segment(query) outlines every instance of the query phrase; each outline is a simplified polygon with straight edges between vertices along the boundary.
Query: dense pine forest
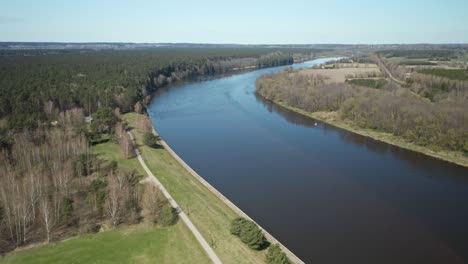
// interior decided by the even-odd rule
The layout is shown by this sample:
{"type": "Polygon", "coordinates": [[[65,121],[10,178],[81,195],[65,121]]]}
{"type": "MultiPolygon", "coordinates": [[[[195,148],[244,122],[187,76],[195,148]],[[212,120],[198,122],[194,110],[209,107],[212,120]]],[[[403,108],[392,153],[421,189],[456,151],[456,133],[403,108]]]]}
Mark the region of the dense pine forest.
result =
{"type": "Polygon", "coordinates": [[[309,57],[318,50],[302,49],[240,48],[156,48],[154,49],[128,50],[111,50],[95,51],[85,50],[48,52],[30,51],[3,51],[0,62],[0,118],[6,127],[16,129],[37,127],[38,123],[47,119],[44,109],[50,106],[60,111],[78,107],[83,108],[87,116],[101,107],[119,107],[122,112],[131,111],[136,101],[142,101],[159,87],[178,80],[197,76],[224,73],[249,67],[266,67],[293,63],[293,56],[309,57]]]}

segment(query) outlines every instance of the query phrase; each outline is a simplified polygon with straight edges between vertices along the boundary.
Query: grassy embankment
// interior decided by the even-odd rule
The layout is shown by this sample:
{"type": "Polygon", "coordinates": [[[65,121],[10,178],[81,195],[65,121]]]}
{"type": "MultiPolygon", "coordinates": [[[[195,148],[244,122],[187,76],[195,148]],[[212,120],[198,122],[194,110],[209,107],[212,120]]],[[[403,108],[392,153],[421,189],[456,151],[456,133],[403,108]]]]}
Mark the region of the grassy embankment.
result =
{"type": "MultiPolygon", "coordinates": [[[[79,236],[61,242],[40,246],[11,253],[2,259],[0,257],[0,263],[10,264],[25,263],[209,263],[210,260],[191,232],[182,221],[178,221],[175,225],[167,227],[155,227],[144,223],[136,225],[123,227],[98,233],[79,236]]],[[[140,174],[145,175],[143,169],[136,158],[125,159],[120,146],[116,143],[111,141],[92,146],[91,151],[107,161],[116,161],[119,167],[127,169],[136,169],[140,174]]]]}
{"type": "Polygon", "coordinates": [[[468,167],[468,157],[464,156],[462,153],[453,151],[435,151],[426,147],[416,145],[390,133],[383,132],[370,129],[366,129],[360,128],[347,121],[340,119],[337,112],[308,112],[298,108],[292,107],[282,102],[275,102],[275,103],[290,110],[313,118],[343,129],[380,141],[406,149],[421,153],[436,158],[450,162],[467,167],[468,167]]]}
{"type": "MultiPolygon", "coordinates": [[[[227,206],[218,198],[192,176],[164,149],[153,148],[143,145],[142,140],[143,135],[133,128],[132,133],[134,134],[144,159],[147,165],[178,203],[224,263],[261,263],[265,261],[264,252],[258,252],[250,249],[236,237],[230,234],[229,230],[231,221],[238,215],[227,206]]],[[[123,115],[129,124],[134,127],[135,121],[138,114],[133,113],[123,115]]]]}

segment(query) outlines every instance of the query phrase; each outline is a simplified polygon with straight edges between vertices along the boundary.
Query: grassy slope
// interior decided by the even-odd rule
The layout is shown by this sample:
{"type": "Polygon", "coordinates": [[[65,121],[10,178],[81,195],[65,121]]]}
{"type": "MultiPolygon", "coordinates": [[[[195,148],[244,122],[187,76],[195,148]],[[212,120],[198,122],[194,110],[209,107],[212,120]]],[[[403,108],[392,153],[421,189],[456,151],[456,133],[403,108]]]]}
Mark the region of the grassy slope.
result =
{"type": "MultiPolygon", "coordinates": [[[[229,233],[230,222],[234,218],[239,216],[228,207],[192,176],[164,149],[155,149],[142,145],[142,135],[133,129],[134,134],[140,147],[144,160],[155,175],[167,189],[196,226],[224,263],[260,263],[264,262],[264,252],[257,252],[250,249],[237,238],[229,233]]],[[[130,125],[134,124],[136,113],[128,113],[124,117],[130,125]]]]}
{"type": "MultiPolygon", "coordinates": [[[[90,234],[71,239],[66,241],[17,252],[9,255],[2,260],[0,258],[0,263],[210,263],[209,259],[193,235],[183,222],[179,221],[176,225],[164,228],[148,227],[143,224],[121,228],[97,234],[90,234]]],[[[121,168],[130,169],[136,169],[140,174],[145,175],[144,171],[136,158],[125,159],[119,145],[110,141],[92,147],[91,152],[98,154],[102,158],[111,161],[117,161],[121,168]]]]}
{"type": "Polygon", "coordinates": [[[369,129],[363,129],[352,125],[340,119],[336,112],[308,112],[301,109],[289,106],[282,102],[274,102],[277,104],[296,112],[330,124],[337,127],[365,136],[406,149],[418,152],[440,159],[467,167],[468,167],[468,158],[459,152],[449,151],[435,151],[430,149],[407,141],[390,133],[382,132],[369,129]]]}
{"type": "Polygon", "coordinates": [[[179,263],[209,263],[209,259],[188,229],[182,222],[178,222],[176,225],[164,228],[153,227],[149,227],[142,224],[100,233],[86,235],[55,244],[51,244],[44,246],[18,252],[10,255],[0,262],[5,263],[77,263],[179,263]]]}

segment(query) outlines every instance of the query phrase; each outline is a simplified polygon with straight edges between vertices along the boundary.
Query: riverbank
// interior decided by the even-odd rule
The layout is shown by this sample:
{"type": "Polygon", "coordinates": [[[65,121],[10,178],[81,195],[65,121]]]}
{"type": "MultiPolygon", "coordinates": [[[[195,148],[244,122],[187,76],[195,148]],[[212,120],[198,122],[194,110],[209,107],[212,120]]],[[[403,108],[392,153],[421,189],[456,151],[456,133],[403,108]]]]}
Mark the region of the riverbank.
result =
{"type": "MultiPolygon", "coordinates": [[[[299,264],[303,264],[304,262],[267,231],[257,223],[250,217],[232,202],[203,178],[197,173],[176,154],[165,141],[161,139],[161,143],[166,150],[172,155],[174,159],[178,161],[180,165],[186,169],[189,173],[203,185],[212,193],[228,206],[232,210],[237,213],[239,217],[242,217],[251,221],[258,225],[258,226],[263,232],[267,240],[272,244],[278,244],[282,250],[293,263],[299,264]]],[[[154,128],[153,133],[158,136],[160,136],[154,128]]]]}
{"type": "Polygon", "coordinates": [[[214,250],[223,263],[265,263],[265,251],[256,251],[249,248],[236,237],[229,233],[231,221],[240,216],[215,195],[204,185],[190,174],[165,148],[152,148],[143,144],[143,134],[136,129],[136,122],[140,114],[132,113],[127,113],[123,117],[129,125],[139,147],[143,159],[148,167],[177,202],[180,207],[187,215],[196,227],[214,250]]]}
{"type": "Polygon", "coordinates": [[[416,145],[390,133],[383,132],[367,129],[360,128],[344,120],[340,119],[337,112],[308,112],[304,110],[290,106],[283,102],[275,101],[271,101],[275,104],[295,112],[326,123],[345,130],[389,144],[426,155],[462,166],[468,167],[468,157],[464,156],[463,153],[450,151],[435,151],[426,147],[416,145]]]}

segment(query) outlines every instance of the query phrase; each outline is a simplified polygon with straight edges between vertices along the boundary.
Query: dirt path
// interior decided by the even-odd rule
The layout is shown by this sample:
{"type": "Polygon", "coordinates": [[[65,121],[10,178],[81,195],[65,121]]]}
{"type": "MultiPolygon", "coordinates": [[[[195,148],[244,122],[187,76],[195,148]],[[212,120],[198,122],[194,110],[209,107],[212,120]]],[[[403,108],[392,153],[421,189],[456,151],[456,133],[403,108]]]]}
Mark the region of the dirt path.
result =
{"type": "Polygon", "coordinates": [[[160,182],[155,176],[149,169],[144,161],[136,144],[136,142],[131,132],[127,132],[131,138],[133,142],[136,155],[138,160],[147,174],[148,174],[148,181],[155,185],[160,189],[171,204],[173,208],[175,208],[179,216],[184,222],[194,235],[203,248],[211,259],[213,263],[217,264],[221,264],[221,261],[214,251],[209,245],[198,230],[172,197],[160,182]]]}
{"type": "Polygon", "coordinates": [[[386,73],[389,77],[389,78],[395,82],[400,85],[405,85],[405,82],[401,81],[394,77],[390,71],[388,69],[381,59],[379,55],[376,56],[380,63],[384,69],[386,73]]]}

